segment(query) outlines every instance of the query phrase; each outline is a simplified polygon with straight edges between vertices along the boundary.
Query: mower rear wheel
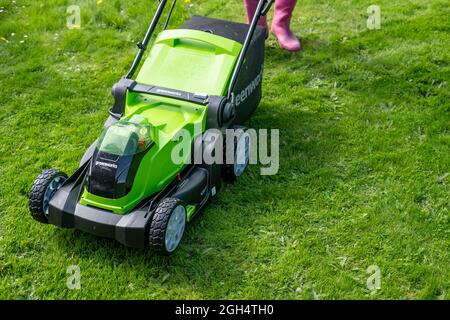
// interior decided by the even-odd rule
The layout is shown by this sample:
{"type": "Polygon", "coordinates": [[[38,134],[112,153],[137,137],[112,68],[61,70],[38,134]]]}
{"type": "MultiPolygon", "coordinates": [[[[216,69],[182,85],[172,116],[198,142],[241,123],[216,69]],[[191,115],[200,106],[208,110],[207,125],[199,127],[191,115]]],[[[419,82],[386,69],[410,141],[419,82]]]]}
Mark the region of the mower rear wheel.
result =
{"type": "Polygon", "coordinates": [[[51,199],[67,179],[67,175],[59,170],[57,169],[48,169],[50,170],[45,170],[37,177],[32,186],[29,197],[29,207],[32,218],[40,222],[44,223],[48,223],[48,206],[51,199]]]}
{"type": "Polygon", "coordinates": [[[157,206],[150,224],[149,233],[149,243],[150,247],[163,254],[172,254],[178,247],[184,234],[187,219],[186,214],[186,208],[181,200],[174,198],[164,198],[157,206]]]}
{"type": "Polygon", "coordinates": [[[245,127],[239,126],[235,126],[231,129],[239,130],[237,135],[234,138],[233,144],[234,148],[232,151],[234,156],[233,163],[227,163],[227,152],[230,152],[225,148],[228,144],[226,141],[225,145],[224,160],[224,164],[222,170],[222,176],[224,180],[228,182],[232,182],[236,181],[237,177],[241,176],[246,169],[249,163],[250,158],[251,138],[245,127]]]}

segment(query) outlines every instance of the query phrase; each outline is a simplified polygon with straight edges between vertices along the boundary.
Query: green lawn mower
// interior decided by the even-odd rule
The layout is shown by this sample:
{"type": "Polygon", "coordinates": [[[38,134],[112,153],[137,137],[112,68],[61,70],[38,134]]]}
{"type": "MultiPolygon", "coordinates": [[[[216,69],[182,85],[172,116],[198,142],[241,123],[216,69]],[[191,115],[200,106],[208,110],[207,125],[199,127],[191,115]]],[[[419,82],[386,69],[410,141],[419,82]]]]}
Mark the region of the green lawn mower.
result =
{"type": "Polygon", "coordinates": [[[261,87],[264,57],[265,30],[256,24],[260,17],[266,15],[274,0],[260,0],[253,20],[249,25],[196,16],[184,23],[179,30],[165,30],[177,0],[171,5],[162,31],[156,39],[137,76],[133,79],[152,35],[164,11],[168,0],[161,0],[143,41],[138,44],[139,51],[128,74],[113,86],[114,104],[110,110],[101,135],[86,151],[77,170],[70,177],[56,169],[46,170],[37,177],[31,189],[29,204],[32,217],[41,223],[49,223],[62,228],[75,228],[94,235],[115,239],[127,246],[139,248],[150,247],[162,253],[173,253],[179,245],[187,224],[219,191],[222,180],[234,180],[243,173],[249,162],[250,137],[243,133],[233,136],[234,156],[232,163],[208,163],[204,161],[192,161],[195,156],[214,147],[217,140],[214,134],[232,128],[245,129],[242,125],[256,109],[261,99],[261,87]],[[190,150],[180,164],[172,161],[172,151],[177,142],[174,138],[181,130],[190,133],[190,150]],[[245,160],[236,161],[239,156],[245,160]]]}

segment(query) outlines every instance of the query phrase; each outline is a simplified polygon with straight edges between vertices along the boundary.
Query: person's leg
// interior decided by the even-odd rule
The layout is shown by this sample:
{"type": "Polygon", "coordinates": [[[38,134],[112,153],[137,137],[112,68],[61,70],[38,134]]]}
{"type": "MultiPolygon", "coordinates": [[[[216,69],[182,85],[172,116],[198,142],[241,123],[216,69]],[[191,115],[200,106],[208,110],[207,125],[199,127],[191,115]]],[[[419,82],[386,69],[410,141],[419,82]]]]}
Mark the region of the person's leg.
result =
{"type": "MultiPolygon", "coordinates": [[[[256,11],[256,10],[259,0],[244,0],[247,16],[247,23],[251,23],[252,20],[256,11]]],[[[267,20],[265,16],[264,16],[259,19],[259,20],[258,24],[262,26],[266,29],[266,37],[268,36],[269,32],[269,28],[267,22],[267,20]]]]}
{"type": "Polygon", "coordinates": [[[275,0],[274,16],[272,24],[272,31],[277,38],[281,47],[289,51],[297,51],[301,50],[301,44],[298,38],[291,32],[290,27],[290,22],[292,14],[296,4],[296,0],[275,0]]]}

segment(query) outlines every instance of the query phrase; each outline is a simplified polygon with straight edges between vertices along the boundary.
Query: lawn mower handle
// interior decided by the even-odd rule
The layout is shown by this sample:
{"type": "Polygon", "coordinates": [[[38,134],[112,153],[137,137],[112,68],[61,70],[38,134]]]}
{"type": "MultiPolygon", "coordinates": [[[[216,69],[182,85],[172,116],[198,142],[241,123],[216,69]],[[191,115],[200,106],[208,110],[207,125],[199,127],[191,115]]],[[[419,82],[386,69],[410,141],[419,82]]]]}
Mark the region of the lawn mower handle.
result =
{"type": "Polygon", "coordinates": [[[245,59],[246,55],[253,37],[258,22],[261,17],[266,15],[270,9],[274,1],[275,0],[260,0],[251,23],[242,48],[230,81],[227,97],[229,101],[233,99],[233,90],[235,85],[237,81],[238,76],[245,59]]]}
{"type": "MultiPolygon", "coordinates": [[[[159,21],[165,7],[167,3],[167,0],[159,0],[159,4],[156,12],[146,33],[143,41],[137,44],[139,50],[133,62],[132,66],[126,76],[127,79],[131,79],[139,65],[140,62],[144,54],[151,37],[159,21]]],[[[171,12],[172,10],[174,8],[171,8],[171,12]]],[[[170,17],[168,15],[168,20],[170,17]]]]}
{"type": "Polygon", "coordinates": [[[271,7],[274,2],[274,0],[269,0],[266,4],[264,8],[263,6],[262,12],[262,16],[265,16],[267,14],[271,7]]]}

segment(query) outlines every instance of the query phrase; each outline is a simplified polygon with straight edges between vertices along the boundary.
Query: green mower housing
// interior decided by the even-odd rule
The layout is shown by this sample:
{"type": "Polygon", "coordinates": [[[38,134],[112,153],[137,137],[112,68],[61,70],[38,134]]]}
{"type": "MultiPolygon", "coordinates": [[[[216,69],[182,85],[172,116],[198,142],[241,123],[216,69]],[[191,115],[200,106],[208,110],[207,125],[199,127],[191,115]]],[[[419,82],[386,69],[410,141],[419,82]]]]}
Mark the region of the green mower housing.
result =
{"type": "Polygon", "coordinates": [[[128,75],[113,86],[114,104],[100,136],[87,150],[74,174],[68,177],[56,170],[48,170],[41,174],[33,185],[30,197],[30,209],[33,217],[42,222],[65,228],[75,228],[99,236],[113,238],[130,247],[144,248],[150,246],[168,254],[175,250],[184,231],[184,223],[190,221],[220,189],[223,179],[234,180],[236,176],[233,165],[197,163],[193,161],[194,154],[213,147],[215,142],[211,128],[221,132],[243,124],[256,109],[261,99],[265,30],[256,24],[259,17],[266,13],[272,1],[261,0],[258,7],[257,16],[250,26],[237,23],[197,16],[193,17],[178,29],[161,31],[148,54],[134,81],[132,78],[166,3],[162,0],[143,43],[138,45],[140,50],[128,75]],[[171,160],[172,151],[179,142],[177,135],[183,130],[189,133],[191,152],[182,155],[183,161],[176,163],[171,160]],[[169,228],[179,228],[172,236],[173,243],[168,240],[169,228]]]}

